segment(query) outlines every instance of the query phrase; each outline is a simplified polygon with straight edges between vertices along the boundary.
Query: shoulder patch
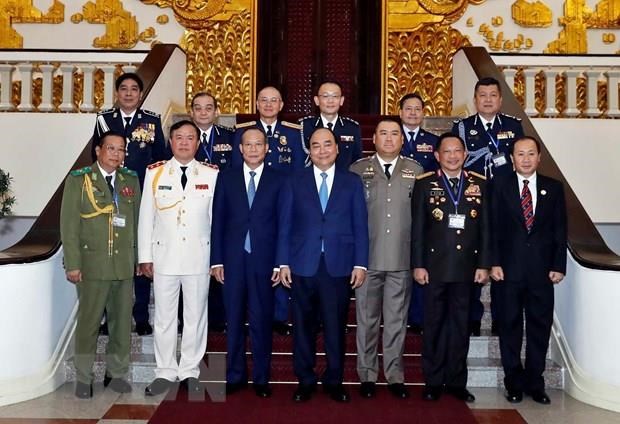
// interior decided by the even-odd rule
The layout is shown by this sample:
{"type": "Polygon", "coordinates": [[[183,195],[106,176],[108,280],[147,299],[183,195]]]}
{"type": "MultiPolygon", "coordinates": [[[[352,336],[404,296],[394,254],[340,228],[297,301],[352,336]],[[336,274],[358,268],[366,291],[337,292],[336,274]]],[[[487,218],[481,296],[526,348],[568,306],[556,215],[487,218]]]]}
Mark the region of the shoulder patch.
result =
{"type": "Polygon", "coordinates": [[[143,109],[142,111],[144,114],[158,118],[160,118],[160,114],[147,110],[143,109]]]}
{"type": "Polygon", "coordinates": [[[359,122],[358,122],[355,120],[351,118],[344,116],[342,116],[342,119],[349,121],[359,126],[359,122]]]}
{"type": "Polygon", "coordinates": [[[281,121],[281,122],[283,126],[295,129],[301,130],[302,128],[303,127],[299,124],[292,123],[287,121],[281,121]]]}
{"type": "Polygon", "coordinates": [[[516,117],[512,115],[504,114],[506,113],[501,113],[502,116],[510,118],[517,121],[521,121],[521,118],[516,117]]]}
{"type": "Polygon", "coordinates": [[[209,163],[205,161],[201,161],[203,162],[197,162],[200,164],[204,166],[215,170],[219,170],[219,169],[218,165],[209,163]]]}
{"type": "Polygon", "coordinates": [[[123,174],[137,177],[138,176],[137,172],[128,168],[124,167],[120,167],[118,170],[119,172],[123,174]]]}
{"type": "Polygon", "coordinates": [[[486,180],[486,178],[485,176],[474,171],[467,171],[469,175],[470,174],[473,175],[483,180],[486,180]]]}
{"type": "Polygon", "coordinates": [[[355,161],[353,164],[357,164],[358,163],[370,161],[371,157],[365,157],[361,158],[355,161]]]}
{"type": "Polygon", "coordinates": [[[113,112],[117,109],[113,108],[110,108],[102,110],[98,113],[101,114],[108,114],[113,112]]]}
{"type": "Polygon", "coordinates": [[[298,122],[300,122],[300,123],[307,120],[315,119],[315,116],[313,115],[309,115],[305,116],[299,119],[298,122]]]}
{"type": "Polygon", "coordinates": [[[416,160],[412,158],[406,156],[402,156],[402,155],[398,157],[406,162],[411,162],[412,164],[416,164],[420,166],[422,165],[416,160]]]}
{"type": "Polygon", "coordinates": [[[163,161],[156,162],[147,166],[147,169],[153,169],[163,165],[168,162],[165,160],[161,160],[163,161]]]}
{"type": "Polygon", "coordinates": [[[87,166],[79,169],[73,170],[70,173],[70,175],[75,176],[79,176],[92,172],[92,168],[91,166],[87,166]]]}
{"type": "Polygon", "coordinates": [[[225,126],[220,124],[213,124],[217,127],[224,130],[230,131],[234,131],[234,129],[230,127],[225,126]]]}
{"type": "Polygon", "coordinates": [[[454,122],[452,123],[457,124],[463,121],[463,118],[459,118],[452,121],[454,122]]]}
{"type": "Polygon", "coordinates": [[[416,176],[416,180],[420,180],[428,177],[435,174],[435,172],[431,171],[416,176]]]}
{"type": "Polygon", "coordinates": [[[254,126],[258,123],[255,121],[249,121],[247,122],[236,124],[234,128],[236,129],[245,128],[250,126],[254,126]]]}

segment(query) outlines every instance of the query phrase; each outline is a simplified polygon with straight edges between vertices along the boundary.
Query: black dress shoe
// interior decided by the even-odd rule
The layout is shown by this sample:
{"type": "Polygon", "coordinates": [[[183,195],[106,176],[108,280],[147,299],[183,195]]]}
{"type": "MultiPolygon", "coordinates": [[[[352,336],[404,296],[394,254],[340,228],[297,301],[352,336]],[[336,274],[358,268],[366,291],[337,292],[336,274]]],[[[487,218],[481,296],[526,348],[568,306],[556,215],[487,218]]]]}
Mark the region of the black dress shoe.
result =
{"type": "Polygon", "coordinates": [[[199,393],[203,391],[203,387],[198,378],[193,377],[189,377],[185,379],[184,379],[180,382],[181,387],[185,388],[189,393],[199,393]]]}
{"type": "Polygon", "coordinates": [[[408,326],[408,331],[412,332],[413,334],[420,335],[422,334],[423,330],[422,326],[418,324],[413,323],[408,326]]]}
{"type": "Polygon", "coordinates": [[[472,321],[471,320],[469,328],[471,337],[472,336],[479,337],[481,334],[481,321],[472,321]]]}
{"type": "Polygon", "coordinates": [[[136,323],[135,329],[136,333],[140,336],[151,335],[153,332],[152,326],[147,322],[142,322],[140,323],[136,323]]]}
{"type": "Polygon", "coordinates": [[[453,396],[458,399],[468,403],[473,403],[475,400],[475,396],[465,388],[447,388],[447,393],[453,396]]]}
{"type": "Polygon", "coordinates": [[[162,378],[157,378],[145,388],[145,396],[156,396],[164,393],[174,384],[172,381],[162,378]]]}
{"type": "Polygon", "coordinates": [[[269,384],[253,384],[253,388],[255,392],[256,396],[260,397],[261,398],[268,398],[272,396],[272,390],[269,384]]]}
{"type": "Polygon", "coordinates": [[[316,385],[305,385],[299,384],[293,395],[293,400],[296,402],[303,402],[307,401],[311,399],[313,394],[316,390],[316,385]]]}
{"type": "Polygon", "coordinates": [[[278,334],[283,336],[287,336],[291,334],[291,332],[290,328],[287,324],[286,322],[280,321],[274,321],[273,324],[273,331],[278,334]]]}
{"type": "Polygon", "coordinates": [[[75,395],[77,398],[84,399],[89,399],[93,397],[93,393],[92,384],[83,383],[78,381],[75,386],[75,395]]]}
{"type": "Polygon", "coordinates": [[[441,394],[442,390],[440,386],[434,386],[426,385],[423,391],[422,396],[423,399],[429,401],[438,401],[441,396],[441,394]]]}
{"type": "Polygon", "coordinates": [[[531,398],[537,403],[541,404],[546,405],[550,404],[551,402],[549,397],[544,390],[538,390],[536,391],[532,391],[530,394],[531,398]]]}
{"type": "Polygon", "coordinates": [[[391,384],[388,384],[388,391],[394,396],[401,399],[405,399],[409,397],[410,396],[409,392],[403,383],[395,383],[391,384]]]}
{"type": "Polygon", "coordinates": [[[345,403],[350,401],[350,397],[342,384],[338,384],[334,385],[324,385],[324,392],[328,394],[331,399],[337,402],[345,403]]]}
{"type": "Polygon", "coordinates": [[[238,382],[236,383],[226,383],[226,394],[228,395],[233,394],[247,388],[247,382],[238,382]]]}
{"type": "Polygon", "coordinates": [[[523,397],[523,393],[521,391],[513,390],[509,390],[509,388],[506,392],[505,397],[509,403],[519,403],[522,401],[523,397]]]}
{"type": "Polygon", "coordinates": [[[106,335],[106,337],[109,333],[108,328],[107,321],[100,325],[99,330],[99,334],[102,335],[106,335]]]}
{"type": "Polygon", "coordinates": [[[121,378],[116,378],[105,375],[103,382],[104,387],[108,387],[115,392],[120,393],[128,393],[132,392],[132,388],[130,384],[125,379],[121,378]]]}
{"type": "Polygon", "coordinates": [[[364,398],[373,398],[376,394],[376,383],[374,382],[362,382],[360,388],[360,395],[364,398]]]}

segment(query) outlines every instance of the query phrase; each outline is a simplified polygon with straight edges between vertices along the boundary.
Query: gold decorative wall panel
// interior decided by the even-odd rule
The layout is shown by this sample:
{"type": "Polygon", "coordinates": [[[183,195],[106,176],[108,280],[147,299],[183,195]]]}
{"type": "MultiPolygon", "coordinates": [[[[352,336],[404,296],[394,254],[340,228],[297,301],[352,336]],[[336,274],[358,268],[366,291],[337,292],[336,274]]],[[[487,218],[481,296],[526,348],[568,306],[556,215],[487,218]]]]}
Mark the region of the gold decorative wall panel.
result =
{"type": "Polygon", "coordinates": [[[550,8],[539,0],[533,3],[529,3],[524,0],[517,0],[512,4],[511,11],[513,20],[519,25],[523,27],[529,27],[542,28],[551,26],[552,22],[552,12],[550,8]]]}
{"type": "Polygon", "coordinates": [[[383,16],[382,73],[382,112],[390,114],[398,113],[398,102],[403,95],[410,92],[418,92],[425,100],[425,114],[438,116],[447,115],[451,113],[452,79],[452,57],[459,48],[470,45],[469,40],[458,31],[449,25],[461,18],[469,5],[483,4],[485,0],[390,0],[384,3],[383,16]]]}
{"type": "Polygon", "coordinates": [[[187,55],[187,72],[186,83],[187,105],[195,93],[202,91],[209,91],[217,97],[220,103],[220,108],[223,113],[252,113],[256,74],[256,0],[141,0],[143,3],[172,8],[178,22],[186,28],[181,44],[187,55]]]}
{"type": "Polygon", "coordinates": [[[57,24],[64,22],[64,12],[65,8],[64,4],[57,0],[54,0],[47,13],[43,13],[33,5],[33,0],[0,0],[0,48],[4,48],[19,49],[23,47],[23,39],[22,35],[12,28],[12,24],[21,23],[34,23],[57,24]]]}

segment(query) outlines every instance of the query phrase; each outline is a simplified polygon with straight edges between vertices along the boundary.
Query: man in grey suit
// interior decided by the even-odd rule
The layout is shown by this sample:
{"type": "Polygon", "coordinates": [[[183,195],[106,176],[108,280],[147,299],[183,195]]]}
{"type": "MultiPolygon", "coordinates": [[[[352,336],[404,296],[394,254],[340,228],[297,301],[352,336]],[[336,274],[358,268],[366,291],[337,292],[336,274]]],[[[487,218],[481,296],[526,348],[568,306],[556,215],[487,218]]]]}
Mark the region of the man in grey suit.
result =
{"type": "Polygon", "coordinates": [[[406,399],[409,395],[404,383],[403,353],[409,305],[411,297],[412,283],[410,272],[411,196],[416,177],[424,171],[417,161],[399,155],[403,144],[403,136],[400,124],[392,119],[385,119],[378,122],[373,139],[377,153],[371,157],[360,159],[349,168],[362,178],[368,212],[370,242],[369,267],[365,284],[356,289],[357,341],[358,360],[357,370],[361,383],[360,393],[364,398],[375,397],[378,369],[378,345],[381,317],[384,323],[383,338],[383,366],[390,393],[398,398],[406,399]]]}

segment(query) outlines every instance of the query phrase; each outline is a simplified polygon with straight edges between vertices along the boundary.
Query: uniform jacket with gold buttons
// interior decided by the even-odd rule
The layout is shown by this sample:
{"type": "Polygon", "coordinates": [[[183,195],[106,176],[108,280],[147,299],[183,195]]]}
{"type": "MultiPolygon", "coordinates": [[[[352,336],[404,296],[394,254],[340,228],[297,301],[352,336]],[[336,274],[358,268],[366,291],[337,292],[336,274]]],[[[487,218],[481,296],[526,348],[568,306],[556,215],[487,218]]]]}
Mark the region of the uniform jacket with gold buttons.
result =
{"type": "Polygon", "coordinates": [[[212,203],[218,170],[194,160],[189,163],[186,171],[187,181],[184,191],[181,184],[182,175],[179,163],[174,158],[166,162],[162,161],[151,165],[147,168],[140,211],[140,219],[138,233],[138,254],[140,263],[152,262],[156,273],[167,275],[190,275],[207,273],[209,268],[210,242],[212,203]]]}

